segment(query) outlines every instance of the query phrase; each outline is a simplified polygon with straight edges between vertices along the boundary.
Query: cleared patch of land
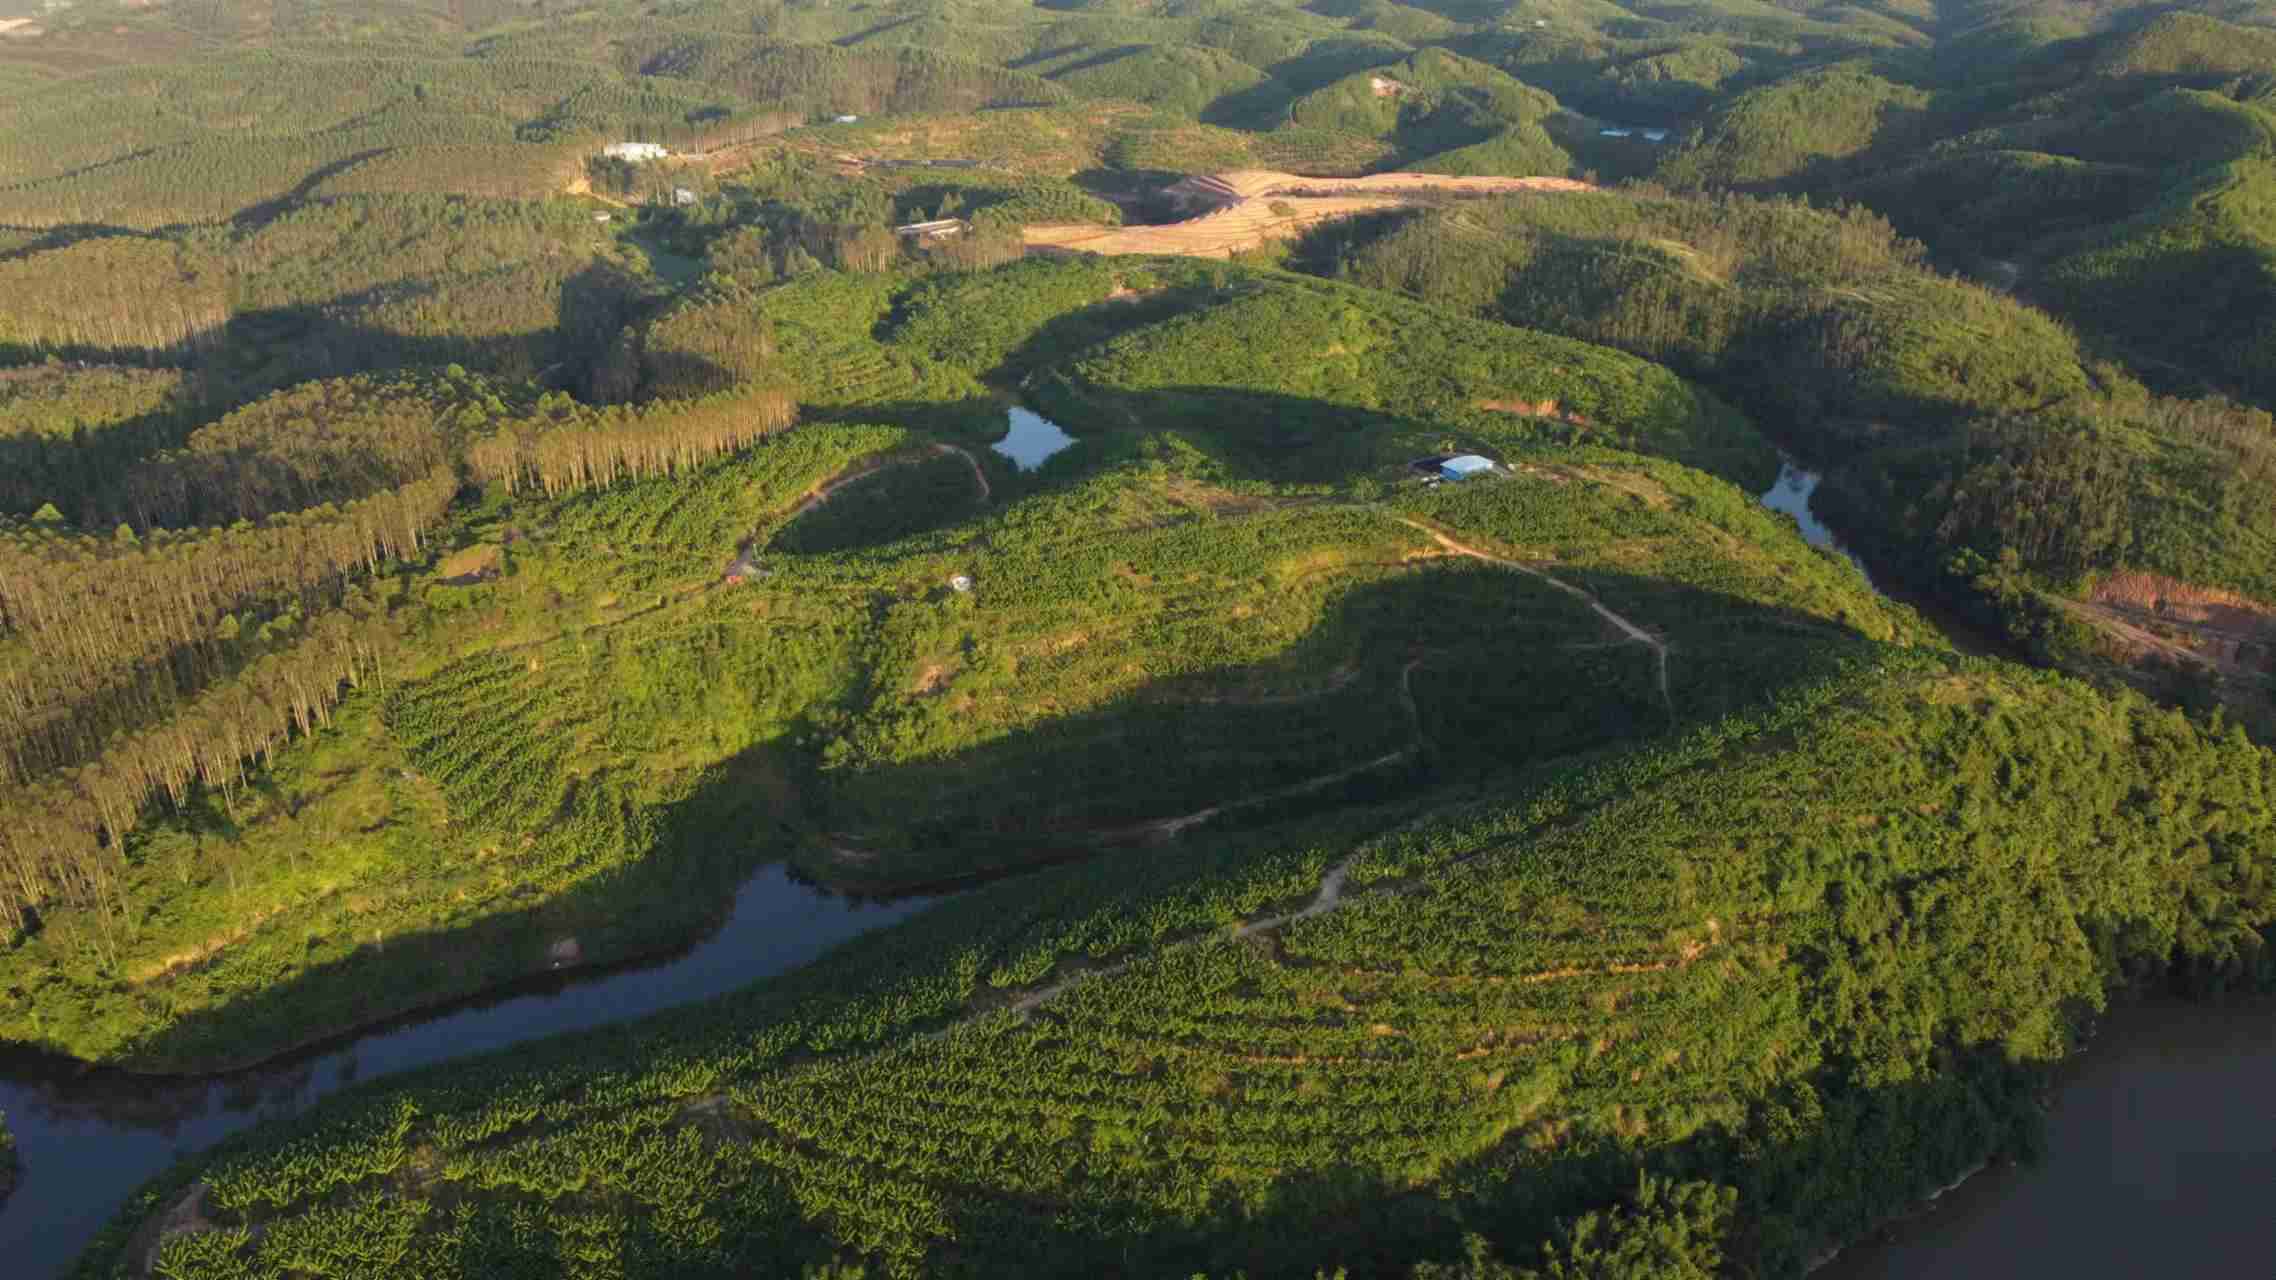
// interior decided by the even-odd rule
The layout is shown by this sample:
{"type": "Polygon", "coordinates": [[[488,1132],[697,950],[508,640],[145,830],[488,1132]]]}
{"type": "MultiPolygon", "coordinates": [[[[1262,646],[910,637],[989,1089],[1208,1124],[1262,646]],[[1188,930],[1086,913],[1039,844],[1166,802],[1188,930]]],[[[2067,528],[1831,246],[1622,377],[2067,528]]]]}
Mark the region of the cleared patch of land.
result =
{"type": "Polygon", "coordinates": [[[1171,224],[1112,227],[1092,223],[1030,225],[1022,233],[1031,250],[1062,250],[1112,255],[1133,254],[1228,257],[1278,239],[1290,238],[1321,221],[1439,196],[1493,196],[1528,191],[1567,192],[1594,190],[1592,184],[1564,178],[1453,177],[1414,173],[1386,173],[1357,178],[1310,177],[1270,170],[1246,170],[1186,179],[1169,189],[1170,196],[1208,210],[1196,217],[1171,224]]]}

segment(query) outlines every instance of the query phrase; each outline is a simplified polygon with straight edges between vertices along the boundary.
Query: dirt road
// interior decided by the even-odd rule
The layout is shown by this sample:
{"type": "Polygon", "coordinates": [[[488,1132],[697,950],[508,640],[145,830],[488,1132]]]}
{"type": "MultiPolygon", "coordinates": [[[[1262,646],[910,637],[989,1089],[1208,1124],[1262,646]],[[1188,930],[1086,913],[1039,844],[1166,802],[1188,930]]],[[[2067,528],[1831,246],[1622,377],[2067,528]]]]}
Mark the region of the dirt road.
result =
{"type": "Polygon", "coordinates": [[[1400,523],[1424,533],[1445,549],[1455,554],[1477,559],[1535,577],[1584,602],[1593,611],[1635,642],[1645,645],[1655,654],[1657,665],[1656,683],[1672,720],[1675,714],[1669,689],[1668,649],[1665,643],[1640,626],[1612,610],[1592,594],[1525,563],[1494,555],[1463,543],[1424,523],[1403,517],[1396,517],[1400,523]]]}

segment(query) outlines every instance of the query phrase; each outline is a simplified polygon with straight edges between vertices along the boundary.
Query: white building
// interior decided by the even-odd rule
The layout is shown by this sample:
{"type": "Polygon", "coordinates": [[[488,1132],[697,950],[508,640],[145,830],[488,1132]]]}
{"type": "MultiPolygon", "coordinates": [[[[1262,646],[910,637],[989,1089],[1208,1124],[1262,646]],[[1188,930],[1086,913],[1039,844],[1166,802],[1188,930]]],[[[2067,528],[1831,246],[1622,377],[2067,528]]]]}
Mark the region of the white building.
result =
{"type": "Polygon", "coordinates": [[[940,240],[956,236],[966,229],[967,224],[961,218],[946,218],[909,224],[893,228],[896,234],[903,237],[924,241],[940,240]]]}
{"type": "Polygon", "coordinates": [[[684,207],[696,204],[699,198],[694,190],[684,187],[674,187],[672,194],[672,203],[676,206],[684,207]]]}
{"type": "Polygon", "coordinates": [[[670,153],[664,145],[651,142],[620,142],[607,145],[603,151],[604,157],[642,163],[666,159],[670,153]]]}

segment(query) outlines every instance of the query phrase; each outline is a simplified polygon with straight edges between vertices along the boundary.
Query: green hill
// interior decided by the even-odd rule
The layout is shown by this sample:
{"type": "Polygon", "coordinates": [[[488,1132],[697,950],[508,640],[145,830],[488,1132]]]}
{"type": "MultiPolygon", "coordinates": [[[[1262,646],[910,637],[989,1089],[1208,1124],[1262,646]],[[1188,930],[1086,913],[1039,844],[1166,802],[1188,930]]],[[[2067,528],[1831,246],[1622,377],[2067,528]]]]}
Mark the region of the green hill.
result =
{"type": "MultiPolygon", "coordinates": [[[[2276,530],[2247,495],[2269,475],[2257,433],[2263,412],[2222,399],[2157,398],[2089,350],[2064,324],[2009,297],[1922,269],[1919,251],[1869,214],[1828,215],[1787,203],[1600,195],[1473,204],[1322,233],[1301,255],[1319,271],[1548,331],[1627,348],[1685,371],[1776,429],[1779,442],[1826,469],[1818,507],[1878,563],[1969,609],[2041,656],[2106,675],[2115,670],[2173,696],[2220,698],[2257,724],[2266,684],[2250,665],[2165,667],[2172,651],[2146,655],[2122,630],[2099,637],[2067,606],[2046,601],[2091,598],[2099,578],[2139,571],[2271,599],[2276,587],[2265,547],[2276,530]],[[1985,577],[1983,563],[2018,556],[2015,575],[1985,577]]],[[[2211,300],[2232,299],[2226,351],[2255,353],[2253,270],[2242,264],[2203,286],[2211,300]]],[[[2177,305],[2202,326],[2197,298],[2136,298],[2143,330],[2177,305]]]]}
{"type": "MultiPolygon", "coordinates": [[[[1918,633],[1718,479],[1614,449],[1657,454],[1763,487],[1776,457],[1736,412],[1643,360],[1299,276],[1193,263],[1029,262],[980,273],[811,273],[755,289],[722,275],[641,330],[638,356],[652,373],[709,367],[713,397],[598,410],[465,374],[313,384],[256,401],[80,495],[98,526],[133,521],[114,541],[26,528],[22,563],[129,584],[171,559],[230,566],[226,593],[193,589],[161,638],[131,625],[91,646],[44,622],[0,647],[0,673],[70,658],[87,675],[16,731],[25,832],[78,833],[16,850],[48,924],[5,963],[54,967],[37,1012],[40,1039],[78,1053],[180,1063],[296,1038],[341,983],[365,990],[362,1017],[515,972],[532,932],[579,924],[593,955],[657,944],[705,901],[683,890],[599,921],[604,885],[702,881],[787,853],[830,879],[886,884],[973,874],[1204,810],[1238,810],[1241,822],[1407,790],[1475,753],[1508,757],[1486,728],[1506,714],[1539,725],[1538,752],[1592,749],[1740,705],[1788,638],[1760,612],[1890,640],[1918,633]],[[1510,504],[1379,502],[1409,483],[1407,460],[1456,447],[1537,460],[1501,490],[1510,504]],[[1003,431],[1003,391],[1020,384],[1083,443],[1038,474],[1017,473],[980,448],[1003,431]],[[124,938],[75,882],[89,832],[131,821],[138,862],[115,892],[153,905],[124,938]],[[438,980],[420,946],[363,953],[341,921],[360,916],[486,940],[487,964],[438,980]],[[730,859],[692,860],[695,836],[751,800],[716,791],[737,770],[768,776],[776,823],[730,859]],[[1588,597],[1686,640],[1701,670],[1668,686],[1647,645],[1604,654],[1588,597]],[[1537,618],[1482,649],[1457,626],[1427,643],[1407,623],[1434,593],[1537,618]],[[1441,565],[1434,527],[1568,567],[1579,595],[1481,564],[1441,565]],[[776,430],[791,395],[817,418],[736,462],[703,465],[776,430]],[[250,741],[286,760],[253,789],[226,744],[250,741]],[[1275,332],[1276,361],[1224,360],[1226,334],[1275,332]],[[748,714],[708,711],[689,680],[750,690],[748,714]],[[185,971],[165,958],[243,932],[247,913],[269,922],[185,971]],[[168,643],[198,656],[162,680],[133,665],[168,643]],[[230,825],[226,862],[195,833],[216,804],[230,825]],[[385,558],[362,555],[351,533],[383,518],[385,558]],[[1602,707],[1563,706],[1561,689],[1601,680],[1602,707]],[[177,729],[199,744],[191,775],[163,747],[177,729]],[[766,572],[729,591],[721,567],[750,557],[766,572]],[[273,541],[277,565],[250,573],[237,558],[273,541]],[[961,572],[984,585],[961,602],[939,585],[961,572]],[[544,884],[554,906],[522,910],[524,884],[544,884]],[[251,533],[173,531],[233,520],[257,522],[251,533]],[[103,994],[104,973],[135,974],[129,994],[103,994]],[[387,693],[338,697],[383,670],[387,693]],[[765,666],[734,655],[769,634],[765,666]],[[1418,674],[1399,653],[1444,651],[1418,674]],[[1648,566],[1670,594],[1627,583],[1648,566]],[[866,621],[829,619],[867,597],[866,621]],[[93,788],[52,770],[90,765],[93,788]]],[[[28,1029],[34,1008],[19,997],[0,1024],[28,1029]]],[[[1816,662],[1806,626],[1784,665],[1816,662]]]]}
{"type": "Polygon", "coordinates": [[[188,1278],[285,1263],[490,1275],[573,1269],[600,1255],[648,1272],[860,1263],[887,1274],[1095,1274],[1102,1265],[1190,1273],[1460,1259],[1467,1245],[1526,1261],[1566,1218],[1633,1200],[1641,1176],[1731,1188],[1736,1201],[1690,1219],[1698,1247],[1745,1268],[1787,1272],[1987,1156],[2028,1126],[2031,1082],[2074,1044],[2075,1019],[2133,966],[2174,955],[2219,964],[2275,909],[2245,850],[2270,821],[2265,756],[2142,705],[2007,669],[1888,654],[1653,750],[1493,785],[1469,805],[1356,835],[1304,827],[1005,885],[945,905],[795,975],[696,1010],[360,1091],[287,1128],[182,1167],[145,1195],[154,1208],[200,1181],[208,1229],[160,1242],[161,1267],[188,1278]],[[2205,823],[2223,832],[2210,861],[2195,852],[2205,823]]]}
{"type": "Polygon", "coordinates": [[[77,1275],[169,1277],[1190,1276],[1496,1280],[1555,1275],[1797,1275],[1984,1161],[2032,1152],[2040,1108],[2108,999],[2275,981],[2276,717],[2276,16],[2270,0],[1628,4],[1623,0],[1012,0],[70,4],[1,4],[0,159],[0,1037],[43,1123],[11,1104],[37,1191],[0,1228],[57,1256],[114,1213],[77,1275]],[[763,872],[857,900],[925,893],[818,962],[701,1005],[360,1084],[278,1059],[401,1018],[687,947],[763,872]],[[1581,177],[1558,191],[1476,200],[1420,179],[1346,217],[1243,170],[1581,177]],[[1113,237],[1189,248],[1265,219],[1303,232],[1219,259],[1083,256],[1076,228],[1209,217],[1228,183],[1280,189],[1204,228],[1113,237]],[[196,1124],[153,1120],[206,1085],[119,1088],[70,1064],[166,1074],[276,1066],[196,1124]],[[1791,462],[1871,579],[1757,500],[1791,462]],[[123,1205],[119,1181],[169,1142],[183,1158],[123,1205]],[[1455,453],[1491,460],[1491,477],[1439,479],[1455,453]]]}
{"type": "Polygon", "coordinates": [[[1852,63],[1817,69],[1739,95],[1722,104],[1660,165],[1659,174],[1678,186],[1755,187],[1786,181],[1823,183],[1841,162],[1852,161],[1877,148],[1885,154],[1919,140],[1930,95],[1876,74],[1868,65],[1852,63]]]}

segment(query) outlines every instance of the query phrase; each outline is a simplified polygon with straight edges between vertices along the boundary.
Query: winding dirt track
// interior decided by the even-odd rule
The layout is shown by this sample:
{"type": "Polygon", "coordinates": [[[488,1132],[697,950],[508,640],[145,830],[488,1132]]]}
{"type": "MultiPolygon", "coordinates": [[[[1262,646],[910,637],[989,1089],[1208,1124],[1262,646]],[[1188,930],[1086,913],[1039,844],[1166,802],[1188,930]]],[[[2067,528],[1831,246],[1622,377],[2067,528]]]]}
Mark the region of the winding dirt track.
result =
{"type": "MultiPolygon", "coordinates": [[[[887,458],[833,480],[804,497],[788,514],[787,519],[794,519],[821,505],[844,489],[863,480],[871,478],[906,462],[907,458],[887,458]]],[[[992,500],[992,491],[983,469],[975,458],[962,447],[943,443],[935,443],[927,446],[934,456],[954,455],[960,458],[970,467],[978,492],[980,502],[984,504],[992,500]]]]}
{"type": "MultiPolygon", "coordinates": [[[[1228,934],[1234,938],[1247,938],[1336,911],[1348,901],[1343,890],[1352,869],[1361,855],[1356,853],[1328,868],[1310,902],[1290,912],[1262,917],[1242,923],[1228,934]]],[[[1172,947],[1189,946],[1217,935],[1213,933],[1169,943],[1153,952],[1101,968],[1081,971],[1022,994],[1004,1007],[1021,1019],[1089,979],[1109,977],[1123,973],[1142,960],[1155,958],[1172,947]]],[[[924,1038],[948,1036],[992,1013],[992,1009],[966,1015],[924,1038]]],[[[1383,896],[1404,891],[1396,888],[1376,891],[1368,896],[1383,896]]]]}
{"type": "Polygon", "coordinates": [[[1674,714],[1668,676],[1668,648],[1665,643],[1640,626],[1614,611],[1592,594],[1530,565],[1486,552],[1463,543],[1428,525],[1405,517],[1397,517],[1400,523],[1424,533],[1445,549],[1455,554],[1477,559],[1535,577],[1580,600],[1636,643],[1644,644],[1656,655],[1656,684],[1671,718],[1674,714]]]}
{"type": "MultiPolygon", "coordinates": [[[[1233,799],[1192,812],[1092,832],[1082,844],[1097,849],[1170,840],[1229,811],[1310,793],[1415,756],[1429,747],[1412,689],[1412,675],[1423,659],[1408,660],[1401,672],[1396,691],[1414,739],[1409,745],[1361,763],[1264,792],[1233,799]]],[[[1671,722],[1676,718],[1670,687],[1667,644],[1645,628],[1612,609],[1593,594],[1531,565],[1475,548],[1420,520],[1393,514],[1391,519],[1430,538],[1441,550],[1524,574],[1578,599],[1627,638],[1614,644],[1641,643],[1655,655],[1655,685],[1671,722]]],[[[1354,670],[1331,680],[1327,688],[1294,695],[1261,699],[1266,702],[1290,702],[1326,696],[1349,684],[1357,674],[1354,670]]],[[[844,863],[857,866],[874,861],[874,855],[834,842],[831,850],[844,863]]],[[[859,882],[843,881],[839,888],[860,888],[859,882]]],[[[1220,702],[1226,699],[1200,698],[1198,702],[1220,702]]],[[[1340,893],[1340,877],[1333,882],[1340,893]]],[[[935,446],[950,451],[954,446],[935,446]]]]}

